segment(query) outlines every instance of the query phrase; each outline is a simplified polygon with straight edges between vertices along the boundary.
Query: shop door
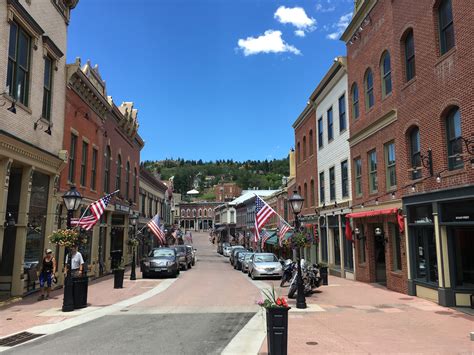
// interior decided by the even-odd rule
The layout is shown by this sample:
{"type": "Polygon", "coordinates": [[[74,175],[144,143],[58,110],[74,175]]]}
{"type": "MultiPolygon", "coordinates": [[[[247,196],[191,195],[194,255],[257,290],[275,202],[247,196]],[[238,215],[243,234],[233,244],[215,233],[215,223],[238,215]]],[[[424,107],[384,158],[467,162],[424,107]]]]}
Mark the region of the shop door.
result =
{"type": "Polygon", "coordinates": [[[333,232],[333,236],[334,254],[334,263],[336,267],[340,268],[341,266],[340,244],[339,229],[339,228],[332,228],[333,232]]]}
{"type": "Polygon", "coordinates": [[[99,232],[99,245],[98,249],[99,259],[99,276],[103,275],[105,271],[105,266],[106,258],[105,254],[106,248],[106,238],[107,228],[105,227],[100,227],[99,232]]]}
{"type": "Polygon", "coordinates": [[[375,245],[374,249],[375,253],[376,273],[376,283],[386,284],[386,271],[385,248],[385,240],[383,234],[378,236],[374,236],[374,241],[375,245]]]}

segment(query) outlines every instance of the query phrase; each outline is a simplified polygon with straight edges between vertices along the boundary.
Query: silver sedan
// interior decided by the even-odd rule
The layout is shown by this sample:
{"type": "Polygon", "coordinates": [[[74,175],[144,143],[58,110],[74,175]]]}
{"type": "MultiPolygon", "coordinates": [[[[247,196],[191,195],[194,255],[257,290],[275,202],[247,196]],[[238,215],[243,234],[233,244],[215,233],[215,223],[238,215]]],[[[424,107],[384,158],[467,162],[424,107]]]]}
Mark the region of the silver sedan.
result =
{"type": "Polygon", "coordinates": [[[247,253],[245,256],[243,261],[242,262],[242,269],[241,269],[243,273],[247,273],[248,272],[249,264],[251,261],[251,259],[254,254],[255,253],[247,253]]]}
{"type": "Polygon", "coordinates": [[[278,259],[274,254],[270,253],[255,253],[249,263],[249,267],[248,274],[252,279],[256,279],[258,277],[274,277],[281,278],[283,271],[282,266],[278,259]]]}

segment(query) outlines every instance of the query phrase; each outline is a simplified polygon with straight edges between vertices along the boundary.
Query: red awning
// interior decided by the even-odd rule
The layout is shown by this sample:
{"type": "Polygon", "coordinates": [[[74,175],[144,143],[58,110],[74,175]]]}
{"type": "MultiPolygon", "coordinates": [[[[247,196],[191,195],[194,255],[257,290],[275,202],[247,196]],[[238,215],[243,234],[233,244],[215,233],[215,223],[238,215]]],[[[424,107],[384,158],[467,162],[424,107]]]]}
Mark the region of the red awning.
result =
{"type": "Polygon", "coordinates": [[[397,214],[398,212],[398,208],[388,208],[390,209],[385,209],[370,211],[357,212],[353,213],[346,214],[346,218],[362,218],[376,216],[380,215],[384,215],[397,214]]]}

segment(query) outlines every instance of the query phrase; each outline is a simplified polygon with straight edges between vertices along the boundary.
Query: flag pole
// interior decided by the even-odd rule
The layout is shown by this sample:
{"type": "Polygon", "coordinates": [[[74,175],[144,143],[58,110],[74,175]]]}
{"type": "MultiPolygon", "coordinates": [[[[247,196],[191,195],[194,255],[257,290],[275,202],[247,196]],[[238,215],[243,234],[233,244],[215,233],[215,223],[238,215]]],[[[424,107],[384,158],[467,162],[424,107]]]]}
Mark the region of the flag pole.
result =
{"type": "MultiPolygon", "coordinates": [[[[93,203],[89,204],[85,210],[82,214],[78,222],[74,228],[73,229],[77,228],[79,227],[80,229],[80,223],[84,217],[86,213],[90,208],[90,207],[92,204],[93,203]]],[[[110,192],[110,197],[111,196],[119,192],[120,191],[119,189],[115,191],[111,193],[110,192]]],[[[107,196],[106,194],[105,196],[107,196]]]]}
{"type": "Polygon", "coordinates": [[[267,203],[266,202],[265,200],[261,198],[255,193],[254,194],[255,196],[259,198],[260,198],[261,201],[273,211],[274,211],[275,214],[289,226],[293,229],[289,223],[282,217],[267,203]]]}

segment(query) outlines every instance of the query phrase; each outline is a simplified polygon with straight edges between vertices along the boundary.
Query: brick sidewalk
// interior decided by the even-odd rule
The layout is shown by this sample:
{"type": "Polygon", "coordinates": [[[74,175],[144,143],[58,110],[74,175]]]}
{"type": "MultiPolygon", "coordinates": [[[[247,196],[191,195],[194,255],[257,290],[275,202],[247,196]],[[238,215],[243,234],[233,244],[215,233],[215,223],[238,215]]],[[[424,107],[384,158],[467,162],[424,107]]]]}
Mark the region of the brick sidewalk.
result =
{"type": "MultiPolygon", "coordinates": [[[[309,307],[304,313],[295,309],[295,300],[290,300],[289,329],[288,354],[343,353],[403,353],[474,354],[474,341],[470,341],[470,332],[474,331],[474,317],[436,304],[417,297],[412,297],[385,289],[377,285],[362,283],[330,276],[329,286],[323,286],[320,293],[316,293],[306,299],[309,307]]],[[[274,284],[276,293],[286,297],[289,288],[278,288],[279,282],[267,281],[274,284]]],[[[260,350],[261,355],[267,353],[266,338],[260,350]]]]}
{"type": "Polygon", "coordinates": [[[46,324],[57,323],[69,318],[77,316],[96,309],[105,307],[141,294],[158,285],[162,281],[159,279],[141,279],[141,274],[137,268],[137,281],[130,281],[130,271],[125,273],[123,289],[114,289],[113,284],[114,280],[112,274],[93,281],[89,283],[88,292],[88,307],[83,309],[65,313],[61,312],[63,297],[63,288],[52,291],[49,300],[37,301],[39,292],[28,296],[17,302],[9,304],[0,308],[0,338],[26,330],[34,326],[46,324]]]}

